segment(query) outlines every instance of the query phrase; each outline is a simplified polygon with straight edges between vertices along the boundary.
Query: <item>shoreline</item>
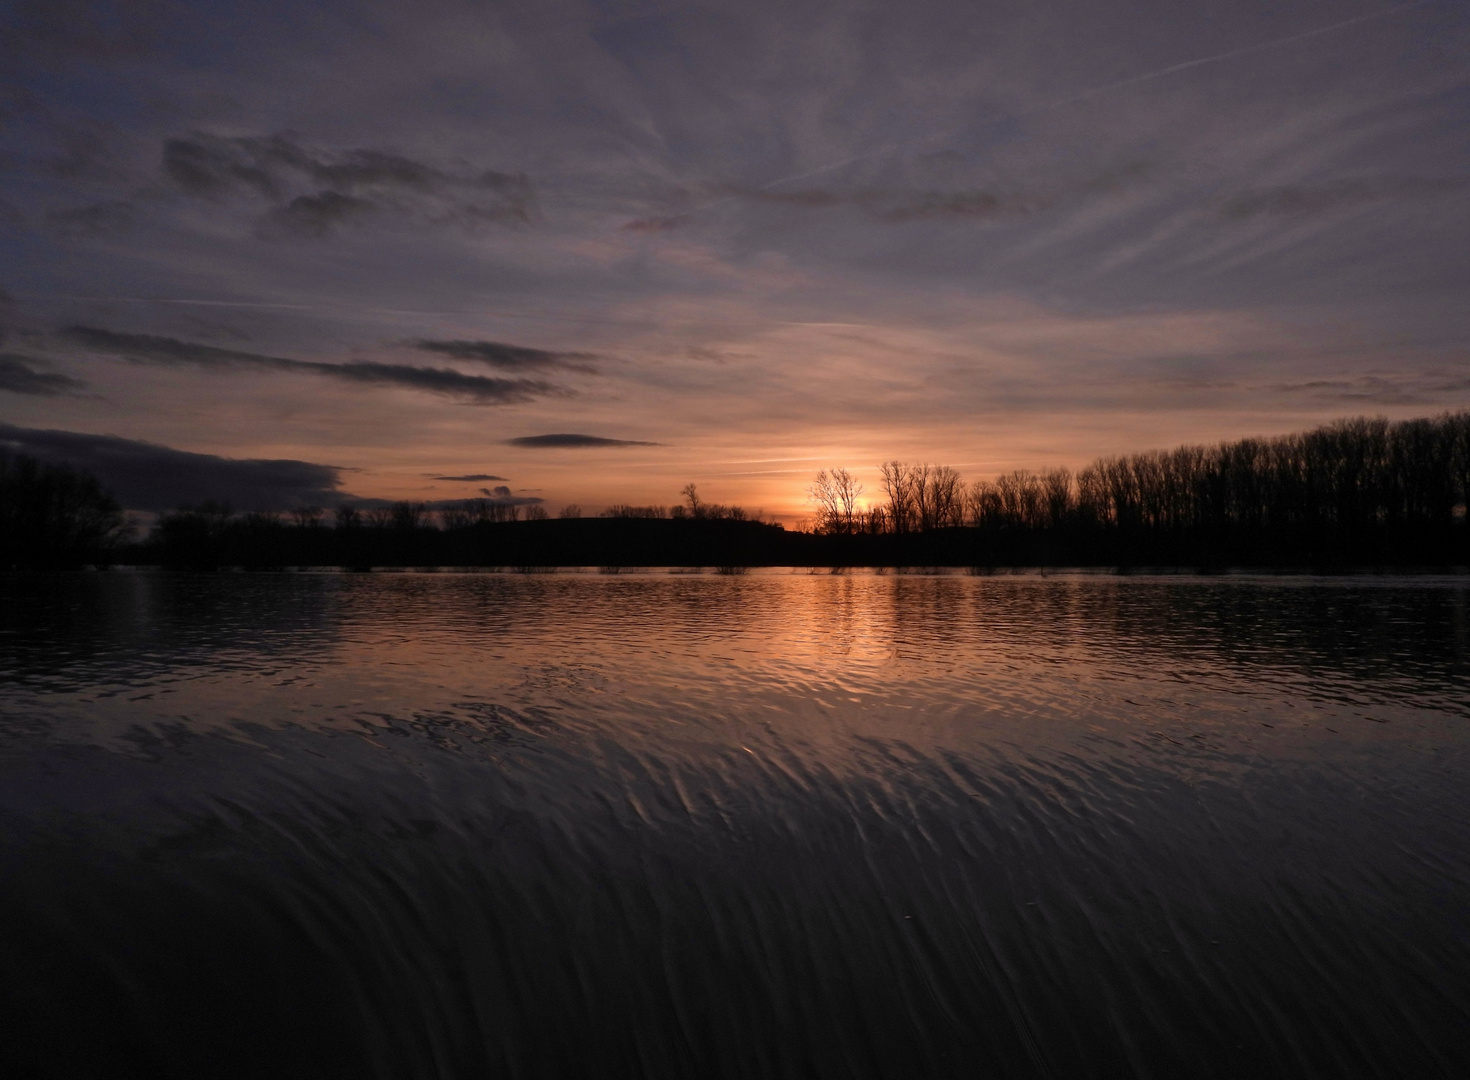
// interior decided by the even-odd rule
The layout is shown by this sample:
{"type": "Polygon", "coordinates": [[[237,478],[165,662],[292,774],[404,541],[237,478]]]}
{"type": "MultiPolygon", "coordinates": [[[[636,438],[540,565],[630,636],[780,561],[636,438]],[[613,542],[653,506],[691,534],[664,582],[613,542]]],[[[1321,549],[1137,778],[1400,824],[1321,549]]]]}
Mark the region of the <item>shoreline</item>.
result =
{"type": "Polygon", "coordinates": [[[478,565],[379,565],[358,567],[335,564],[305,564],[268,567],[225,565],[211,568],[177,567],[153,563],[93,565],[64,569],[0,569],[0,575],[11,577],[123,573],[178,575],[382,575],[623,576],[842,576],[1086,578],[1315,579],[1352,579],[1397,578],[1458,580],[1470,578],[1470,566],[1361,566],[1318,568],[1298,566],[1236,566],[1217,568],[1186,566],[1033,566],[899,565],[877,564],[844,566],[787,564],[719,566],[685,564],[604,566],[580,564],[534,566],[478,565]]]}

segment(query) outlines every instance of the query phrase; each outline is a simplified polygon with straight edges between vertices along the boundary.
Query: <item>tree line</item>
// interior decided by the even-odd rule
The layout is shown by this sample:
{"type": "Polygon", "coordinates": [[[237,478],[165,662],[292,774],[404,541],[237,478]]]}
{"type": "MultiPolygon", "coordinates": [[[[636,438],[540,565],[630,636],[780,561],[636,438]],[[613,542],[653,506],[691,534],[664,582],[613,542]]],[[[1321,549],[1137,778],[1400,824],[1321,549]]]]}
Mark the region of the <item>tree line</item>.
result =
{"type": "Polygon", "coordinates": [[[823,469],[808,489],[816,517],[811,532],[784,532],[757,513],[705,500],[691,482],[675,506],[616,504],[587,519],[576,505],[563,506],[555,522],[543,506],[512,499],[472,499],[432,507],[422,502],[296,508],[286,513],[235,513],[223,503],[204,503],[161,516],[147,537],[136,540],[120,507],[93,477],[78,470],[0,451],[0,568],[152,563],[185,567],[323,565],[674,565],[959,565],[1278,566],[1470,565],[1470,411],[1412,420],[1349,419],[1296,434],[1099,458],[1081,470],[1013,471],[992,480],[966,481],[953,467],[888,461],[879,467],[879,488],[869,500],[849,469],[823,469]]]}
{"type": "Polygon", "coordinates": [[[43,463],[25,455],[12,454],[0,449],[0,569],[16,566],[60,568],[109,563],[132,532],[120,506],[90,474],[66,466],[43,463]]]}
{"type": "Polygon", "coordinates": [[[828,536],[907,536],[963,528],[973,533],[968,545],[978,558],[1013,562],[1044,562],[1064,558],[1080,564],[1127,562],[1374,562],[1383,561],[1468,562],[1466,504],[1470,497],[1470,411],[1396,422],[1377,417],[1342,420],[1302,433],[1100,458],[1075,473],[1063,468],[1038,473],[1022,470],[968,484],[951,467],[889,461],[880,467],[881,489],[870,505],[860,503],[863,490],[846,468],[821,470],[809,489],[817,533],[828,536]]]}
{"type": "MultiPolygon", "coordinates": [[[[159,519],[148,538],[128,553],[137,561],[200,569],[222,566],[268,567],[298,565],[506,565],[537,564],[549,558],[547,544],[578,565],[605,561],[610,542],[619,559],[637,564],[638,554],[627,552],[626,527],[614,538],[615,522],[679,521],[694,524],[759,522],[760,514],[704,500],[692,482],[683,489],[684,503],[673,507],[614,504],[597,516],[608,525],[583,524],[581,507],[571,503],[560,510],[558,528],[525,530],[524,526],[551,522],[551,515],[541,505],[524,505],[508,499],[474,498],[431,508],[426,502],[406,500],[366,507],[342,504],[329,513],[317,506],[303,506],[286,513],[234,513],[227,505],[216,502],[182,508],[159,519]],[[508,531],[505,526],[519,522],[522,527],[508,531]]],[[[644,529],[644,541],[665,551],[644,529]]],[[[731,557],[722,546],[721,558],[731,557]]]]}

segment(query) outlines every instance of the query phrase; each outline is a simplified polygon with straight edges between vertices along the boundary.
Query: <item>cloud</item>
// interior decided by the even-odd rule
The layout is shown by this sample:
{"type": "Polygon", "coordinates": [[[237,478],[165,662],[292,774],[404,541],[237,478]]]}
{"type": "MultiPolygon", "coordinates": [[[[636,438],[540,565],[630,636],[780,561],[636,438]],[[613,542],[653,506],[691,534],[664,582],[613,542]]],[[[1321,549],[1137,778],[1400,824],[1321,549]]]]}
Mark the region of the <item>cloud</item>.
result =
{"type": "MultiPolygon", "coordinates": [[[[757,204],[813,210],[856,209],[875,222],[894,224],[931,219],[953,219],[984,220],[1021,218],[1047,210],[1066,198],[1112,192],[1142,168],[1130,167],[1052,191],[998,193],[980,188],[937,188],[893,187],[846,190],[823,188],[784,189],[719,186],[708,189],[715,202],[733,198],[757,204]]],[[[627,221],[620,227],[622,231],[643,234],[656,234],[675,230],[693,223],[691,215],[648,216],[627,221]]]]}
{"type": "Polygon", "coordinates": [[[539,504],[545,500],[536,496],[517,496],[506,486],[500,485],[493,488],[480,488],[482,494],[499,505],[528,505],[539,504]]]}
{"type": "Polygon", "coordinates": [[[196,364],[208,366],[236,366],[294,367],[305,362],[192,343],[161,336],[123,333],[100,328],[75,325],[63,329],[62,336],[93,351],[115,354],[137,362],[168,364],[196,364]]]}
{"type": "MultiPolygon", "coordinates": [[[[849,191],[819,188],[794,190],[735,188],[727,189],[731,195],[759,203],[814,209],[856,208],[878,222],[894,223],[933,218],[987,219],[1026,216],[1049,208],[1061,197],[1061,193],[998,193],[983,189],[874,188],[849,191]]],[[[1073,185],[1068,194],[1088,193],[1099,188],[1097,182],[1073,185]]]]}
{"type": "Polygon", "coordinates": [[[591,359],[588,354],[573,352],[556,352],[490,341],[452,340],[420,340],[415,343],[419,349],[459,359],[483,363],[491,366],[513,370],[559,368],[591,373],[596,370],[584,361],[591,359]]]}
{"type": "Polygon", "coordinates": [[[341,502],[339,467],[288,459],[235,459],[183,451],[151,443],[117,437],[56,430],[30,429],[0,423],[0,446],[49,462],[72,465],[96,475],[101,483],[129,510],[161,512],[210,500],[225,502],[239,510],[282,510],[293,506],[341,502]]]}
{"type": "Polygon", "coordinates": [[[524,402],[561,391],[555,385],[538,380],[498,378],[468,375],[455,370],[361,361],[336,364],[282,358],[186,342],[169,337],[122,333],[95,327],[73,326],[63,331],[64,337],[91,350],[120,356],[131,362],[174,366],[191,365],[216,369],[255,369],[310,374],[356,383],[395,386],[423,391],[486,405],[524,402]]]}
{"type": "Polygon", "coordinates": [[[989,219],[1011,216],[1019,217],[1045,210],[1053,200],[1042,196],[1028,198],[1012,195],[997,195],[986,191],[929,191],[912,193],[903,197],[872,204],[868,209],[880,221],[895,223],[925,219],[989,219]]]}
{"type": "Polygon", "coordinates": [[[162,163],[166,175],[185,193],[205,197],[221,196],[242,189],[269,198],[278,198],[279,191],[269,172],[258,163],[258,156],[232,153],[232,144],[240,141],[200,136],[193,139],[170,139],[163,142],[162,163]]]}
{"type": "Polygon", "coordinates": [[[505,441],[507,445],[544,448],[582,448],[605,447],[647,446],[660,446],[664,444],[655,442],[615,439],[575,433],[557,433],[541,435],[517,437],[505,441]]]}
{"type": "Polygon", "coordinates": [[[325,237],[338,227],[374,212],[378,208],[368,200],[346,195],[327,189],[314,196],[298,196],[285,205],[274,210],[269,217],[270,224],[288,234],[317,238],[325,237]]]}
{"type": "Polygon", "coordinates": [[[1242,191],[1220,204],[1220,215],[1230,219],[1241,219],[1263,215],[1282,216],[1300,216],[1323,213],[1342,208],[1384,201],[1403,200],[1419,201],[1463,194],[1470,190],[1470,179],[1451,177],[1445,178],[1398,177],[1373,180],[1352,180],[1320,185],[1287,185],[1242,191]]]}
{"type": "MultiPolygon", "coordinates": [[[[1445,178],[1466,177],[1462,64],[1425,62],[1424,41],[1447,42],[1466,20],[1442,3],[1344,33],[1156,77],[1162,70],[1335,22],[1328,0],[1292,7],[1234,3],[1226,19],[1183,4],[1120,15],[1098,5],[817,5],[792,18],[778,5],[551,2],[544,16],[568,29],[552,35],[490,4],[372,5],[373,17],[335,25],[309,5],[283,19],[236,19],[236,7],[168,3],[167,48],[128,63],[81,54],[53,73],[0,61],[5,157],[0,192],[24,230],[0,229],[12,255],[0,279],[23,302],[4,350],[57,361],[53,369],[107,387],[108,430],[257,458],[339,437],[354,465],[453,462],[502,414],[448,405],[476,398],[347,387],[348,373],[194,354],[180,371],[126,367],[116,356],[44,351],[32,331],[80,323],[304,361],[380,361],[583,388],[599,377],[418,347],[421,340],[585,350],[618,394],[539,399],[488,440],[579,429],[662,435],[668,456],[592,444],[526,447],[540,466],[578,463],[576,502],[621,484],[626,501],[657,502],[731,445],[848,459],[1031,460],[1035,447],[1120,447],[1235,429],[1241,415],[1316,417],[1376,406],[1340,395],[1395,393],[1366,384],[1275,393],[1267,385],[1463,364],[1470,316],[1470,205],[1445,178]],[[115,200],[137,207],[133,232],[64,244],[57,232],[89,224],[47,218],[115,200]],[[270,400],[242,391],[196,415],[159,378],[199,387],[280,390],[270,400]],[[1177,351],[1209,359],[1174,386],[1159,382],[1177,351]],[[434,423],[393,403],[439,408],[434,423]],[[1151,72],[1150,80],[1078,97],[1151,72]]],[[[23,0],[54,28],[99,50],[127,37],[122,15],[155,0],[23,0]]],[[[61,419],[77,399],[0,395],[0,415],[15,423],[105,428],[61,419]]],[[[800,499],[753,479],[716,495],[731,502],[800,499]]],[[[1415,378],[1402,393],[1443,408],[1470,400],[1415,378]]],[[[469,495],[501,481],[432,481],[427,495],[469,495]]],[[[32,66],[39,46],[0,43],[0,54],[32,66]]],[[[538,480],[502,445],[498,457],[527,484],[538,480]]]]}
{"type": "Polygon", "coordinates": [[[263,220],[268,233],[323,239],[343,227],[381,215],[396,215],[421,224],[454,225],[474,231],[489,223],[528,224],[541,217],[535,194],[527,176],[488,170],[446,170],[396,154],[374,149],[335,151],[304,145],[295,134],[225,137],[197,131],[189,136],[167,139],[162,145],[162,169],[176,190],[185,195],[217,201],[234,199],[269,204],[263,220]]]}
{"type": "MultiPolygon", "coordinates": [[[[1041,213],[1064,203],[1075,203],[1091,197],[1114,195],[1155,171],[1149,160],[1129,160],[1114,167],[1039,180],[1021,186],[1021,190],[998,190],[952,183],[884,186],[851,190],[816,188],[788,190],[779,187],[723,189],[730,195],[755,202],[821,209],[854,206],[878,222],[897,223],[926,219],[1018,219],[1041,213]]],[[[943,154],[925,156],[928,163],[947,160],[943,154]]]]}
{"type": "Polygon", "coordinates": [[[733,189],[733,194],[757,202],[822,209],[837,207],[846,204],[859,204],[867,198],[871,198],[870,193],[850,194],[824,189],[805,189],[787,190],[758,188],[733,189]]]}
{"type": "Polygon", "coordinates": [[[26,357],[15,354],[0,354],[0,390],[25,395],[50,397],[78,392],[87,385],[83,381],[58,373],[37,370],[30,365],[35,362],[26,357]]]}
{"type": "Polygon", "coordinates": [[[506,478],[490,474],[467,474],[455,476],[429,476],[430,479],[441,481],[456,482],[475,482],[506,481],[506,478]]]}
{"type": "Polygon", "coordinates": [[[1445,395],[1461,393],[1470,388],[1470,378],[1445,378],[1443,374],[1434,372],[1416,373],[1404,372],[1387,377],[1372,374],[1338,379],[1321,379],[1290,383],[1279,383],[1268,387],[1273,393],[1303,395],[1320,400],[1356,404],[1369,403],[1379,405],[1422,405],[1438,403],[1445,395]]]}
{"type": "Polygon", "coordinates": [[[470,401],[476,404],[509,404],[529,401],[542,396],[565,392],[551,384],[537,380],[497,378],[467,375],[451,369],[435,369],[371,362],[355,362],[340,364],[298,362],[301,370],[359,383],[400,386],[470,401]]]}

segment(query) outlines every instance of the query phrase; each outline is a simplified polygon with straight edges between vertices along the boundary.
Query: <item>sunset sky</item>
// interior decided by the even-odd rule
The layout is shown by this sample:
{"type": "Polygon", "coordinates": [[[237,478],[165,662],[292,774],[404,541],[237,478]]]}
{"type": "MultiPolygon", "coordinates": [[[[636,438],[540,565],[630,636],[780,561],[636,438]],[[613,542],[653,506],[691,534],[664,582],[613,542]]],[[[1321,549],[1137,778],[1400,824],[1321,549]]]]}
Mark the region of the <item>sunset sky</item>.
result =
{"type": "Polygon", "coordinates": [[[1395,5],[1365,0],[802,2],[649,0],[367,3],[0,1],[0,444],[95,469],[132,509],[156,511],[213,494],[245,510],[357,498],[455,499],[500,487],[547,504],[674,503],[682,486],[796,522],[817,468],[845,464],[874,491],[884,458],[951,464],[971,479],[1185,442],[1284,432],[1349,414],[1424,415],[1470,406],[1470,6],[1450,0],[1395,5]]]}

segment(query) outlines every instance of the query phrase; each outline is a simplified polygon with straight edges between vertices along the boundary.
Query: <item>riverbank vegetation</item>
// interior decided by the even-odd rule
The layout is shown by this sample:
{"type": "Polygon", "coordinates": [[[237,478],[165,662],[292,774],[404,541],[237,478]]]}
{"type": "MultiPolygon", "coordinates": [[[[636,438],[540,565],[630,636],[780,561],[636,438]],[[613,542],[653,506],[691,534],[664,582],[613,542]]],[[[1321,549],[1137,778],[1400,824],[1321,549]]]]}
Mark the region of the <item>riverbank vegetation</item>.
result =
{"type": "Polygon", "coordinates": [[[916,549],[943,563],[958,559],[983,565],[1294,565],[1463,564],[1470,562],[1465,505],[1470,494],[1470,412],[1397,422],[1364,418],[1340,421],[1304,433],[1101,458],[1081,470],[1021,471],[967,485],[952,468],[888,462],[880,470],[882,489],[868,506],[846,469],[822,470],[810,489],[818,533],[838,539],[854,556],[916,549]]]}
{"type": "Polygon", "coordinates": [[[108,565],[115,560],[131,532],[121,508],[92,475],[62,465],[46,464],[26,456],[9,454],[0,448],[0,567],[72,568],[83,565],[108,565]]]}
{"type": "Polygon", "coordinates": [[[187,568],[312,566],[698,566],[1164,566],[1206,569],[1230,567],[1461,567],[1470,565],[1470,412],[1397,422],[1364,418],[1345,420],[1298,434],[1101,458],[1080,470],[1018,471],[969,483],[952,467],[889,461],[879,468],[879,488],[869,494],[846,467],[822,469],[807,491],[814,515],[811,529],[787,530],[739,507],[708,503],[690,483],[674,507],[613,504],[594,518],[569,505],[554,519],[543,508],[488,498],[430,506],[412,501],[240,514],[213,502],[163,515],[146,538],[130,542],[122,512],[94,479],[71,469],[0,455],[0,566],[48,567],[119,562],[187,568]]]}

